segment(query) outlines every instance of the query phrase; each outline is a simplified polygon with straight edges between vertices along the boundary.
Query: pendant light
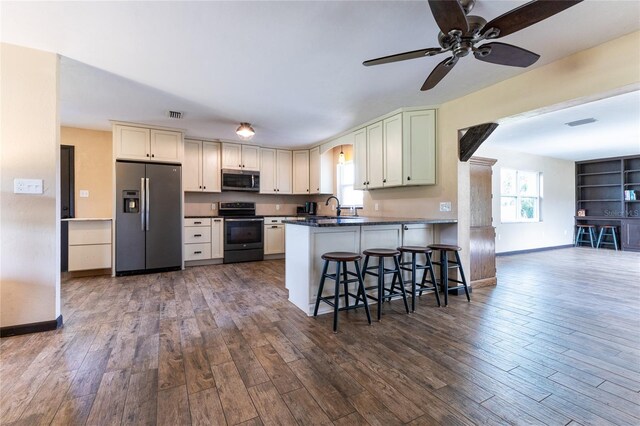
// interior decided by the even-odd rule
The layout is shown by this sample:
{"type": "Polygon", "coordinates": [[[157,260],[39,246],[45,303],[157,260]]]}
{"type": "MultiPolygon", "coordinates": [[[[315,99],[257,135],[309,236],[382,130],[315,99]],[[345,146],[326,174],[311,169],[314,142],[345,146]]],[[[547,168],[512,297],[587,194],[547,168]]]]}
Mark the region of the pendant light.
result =
{"type": "Polygon", "coordinates": [[[255,130],[251,127],[250,123],[242,122],[238,128],[237,127],[236,134],[243,140],[250,140],[255,134],[255,130]]]}
{"type": "Polygon", "coordinates": [[[338,157],[338,163],[340,164],[344,164],[345,162],[345,155],[342,148],[342,144],[341,146],[341,150],[338,157]]]}

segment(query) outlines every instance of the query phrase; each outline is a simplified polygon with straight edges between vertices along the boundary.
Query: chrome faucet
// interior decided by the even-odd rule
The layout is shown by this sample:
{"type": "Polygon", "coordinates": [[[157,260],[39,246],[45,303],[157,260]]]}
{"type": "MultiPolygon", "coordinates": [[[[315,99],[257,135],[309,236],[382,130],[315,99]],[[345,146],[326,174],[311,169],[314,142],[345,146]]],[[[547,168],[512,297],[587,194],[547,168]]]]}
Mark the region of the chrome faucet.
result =
{"type": "Polygon", "coordinates": [[[340,216],[341,212],[341,208],[339,199],[338,198],[334,196],[330,196],[326,201],[325,206],[328,206],[331,199],[335,199],[337,203],[336,208],[336,216],[340,216]]]}

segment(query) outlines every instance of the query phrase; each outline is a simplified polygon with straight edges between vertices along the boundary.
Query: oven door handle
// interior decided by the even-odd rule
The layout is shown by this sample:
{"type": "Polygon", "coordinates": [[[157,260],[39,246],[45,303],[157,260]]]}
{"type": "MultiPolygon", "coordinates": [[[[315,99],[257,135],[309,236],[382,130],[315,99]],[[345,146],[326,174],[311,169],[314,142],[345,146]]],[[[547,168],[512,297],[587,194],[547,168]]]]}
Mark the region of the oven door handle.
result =
{"type": "Polygon", "coordinates": [[[260,221],[264,221],[263,217],[258,219],[225,219],[225,222],[249,222],[260,221]]]}

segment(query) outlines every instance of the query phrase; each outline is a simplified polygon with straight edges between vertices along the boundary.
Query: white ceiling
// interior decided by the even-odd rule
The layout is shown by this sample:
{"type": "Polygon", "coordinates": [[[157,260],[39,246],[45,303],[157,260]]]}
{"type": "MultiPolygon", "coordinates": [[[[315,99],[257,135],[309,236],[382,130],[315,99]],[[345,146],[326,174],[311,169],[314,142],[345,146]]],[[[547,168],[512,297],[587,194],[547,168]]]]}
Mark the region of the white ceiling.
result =
{"type": "Polygon", "coordinates": [[[578,161],[601,158],[640,154],[640,92],[635,91],[629,93],[587,103],[557,111],[526,118],[507,120],[500,125],[483,144],[488,148],[493,147],[574,161],[578,161]],[[596,122],[573,127],[566,125],[567,123],[592,117],[596,122]]]}
{"type": "MultiPolygon", "coordinates": [[[[251,121],[257,133],[253,141],[259,144],[290,147],[310,144],[332,136],[399,107],[436,105],[514,76],[527,70],[484,63],[471,57],[464,58],[439,86],[429,92],[419,92],[420,86],[441,57],[425,58],[368,68],[361,65],[363,60],[405,51],[436,46],[437,28],[425,1],[394,1],[278,2],[272,1],[194,2],[0,2],[0,38],[5,42],[63,54],[61,65],[61,120],[64,125],[109,130],[109,119],[138,122],[184,128],[190,136],[236,140],[235,128],[240,121],[251,121]],[[170,108],[185,111],[185,119],[176,122],[164,116],[170,108]]],[[[500,40],[542,54],[533,68],[640,29],[640,1],[587,0],[545,21],[500,40]]],[[[473,13],[491,19],[526,1],[479,0],[473,13]]]]}

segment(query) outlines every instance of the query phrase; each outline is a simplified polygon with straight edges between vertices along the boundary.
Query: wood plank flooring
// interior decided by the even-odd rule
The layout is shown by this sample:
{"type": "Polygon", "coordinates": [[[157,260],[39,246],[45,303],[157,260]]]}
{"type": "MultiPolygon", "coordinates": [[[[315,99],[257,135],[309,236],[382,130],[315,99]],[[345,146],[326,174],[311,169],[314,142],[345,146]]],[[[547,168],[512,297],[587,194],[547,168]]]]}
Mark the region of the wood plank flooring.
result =
{"type": "Polygon", "coordinates": [[[421,297],[416,312],[406,316],[401,302],[385,303],[381,322],[368,327],[363,310],[340,313],[339,334],[331,333],[331,314],[311,319],[287,302],[283,261],[198,267],[179,272],[120,278],[101,277],[70,279],[62,283],[64,327],[58,331],[6,338],[0,341],[0,423],[10,425],[114,425],[118,424],[215,425],[367,425],[471,425],[475,424],[640,425],[640,253],[571,248],[498,258],[498,286],[473,290],[471,304],[462,297],[451,297],[449,308],[437,308],[432,294],[421,297]]]}

